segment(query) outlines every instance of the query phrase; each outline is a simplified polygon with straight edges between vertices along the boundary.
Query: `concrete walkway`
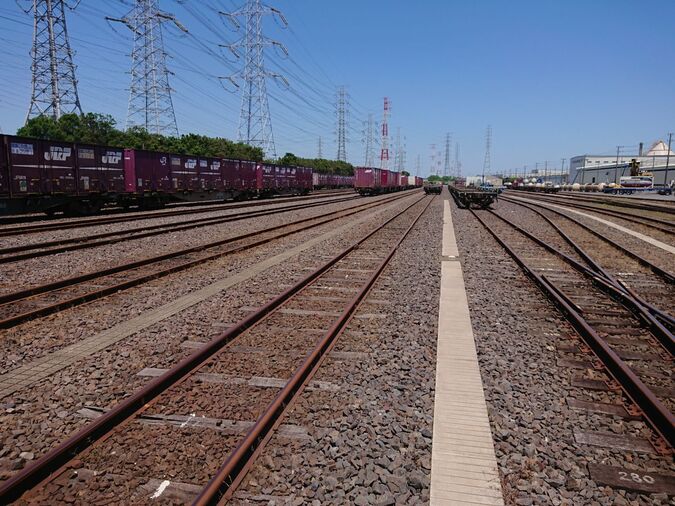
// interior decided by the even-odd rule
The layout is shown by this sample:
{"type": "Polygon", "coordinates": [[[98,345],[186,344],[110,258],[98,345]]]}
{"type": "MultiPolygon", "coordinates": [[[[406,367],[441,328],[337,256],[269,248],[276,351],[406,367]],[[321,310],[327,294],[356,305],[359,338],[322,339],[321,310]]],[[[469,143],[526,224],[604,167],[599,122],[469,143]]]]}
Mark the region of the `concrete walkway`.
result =
{"type": "Polygon", "coordinates": [[[434,505],[503,505],[502,492],[482,384],[462,272],[450,211],[450,201],[446,199],[444,211],[441,288],[438,333],[437,361],[433,431],[430,503],[434,505]]]}

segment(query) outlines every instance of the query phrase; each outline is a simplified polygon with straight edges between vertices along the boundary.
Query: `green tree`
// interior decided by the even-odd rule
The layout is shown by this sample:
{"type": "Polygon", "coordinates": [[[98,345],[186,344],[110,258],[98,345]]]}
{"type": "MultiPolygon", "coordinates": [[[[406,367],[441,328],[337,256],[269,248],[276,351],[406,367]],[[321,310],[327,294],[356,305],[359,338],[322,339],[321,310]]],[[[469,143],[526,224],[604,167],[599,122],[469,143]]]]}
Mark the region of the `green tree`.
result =
{"type": "Polygon", "coordinates": [[[53,117],[41,116],[30,119],[25,126],[18,129],[17,135],[57,141],[107,145],[117,147],[169,152],[171,153],[261,161],[263,157],[262,149],[222,138],[189,133],[179,137],[172,137],[149,133],[144,128],[136,126],[123,131],[116,128],[116,122],[112,116],[94,113],[80,114],[66,114],[56,121],[53,117]]]}

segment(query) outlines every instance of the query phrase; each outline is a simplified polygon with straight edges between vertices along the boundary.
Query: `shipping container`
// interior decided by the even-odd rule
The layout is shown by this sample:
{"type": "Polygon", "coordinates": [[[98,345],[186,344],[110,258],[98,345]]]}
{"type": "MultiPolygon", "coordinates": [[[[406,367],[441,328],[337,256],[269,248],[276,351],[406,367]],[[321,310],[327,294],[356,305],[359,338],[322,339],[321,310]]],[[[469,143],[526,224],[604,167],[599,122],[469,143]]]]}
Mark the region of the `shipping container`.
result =
{"type": "Polygon", "coordinates": [[[124,153],[125,161],[125,188],[128,193],[133,193],[142,194],[148,192],[164,192],[171,193],[175,183],[172,181],[171,172],[171,166],[180,167],[180,157],[174,155],[172,158],[169,154],[133,149],[125,149],[124,153]]]}
{"type": "MultiPolygon", "coordinates": [[[[6,136],[1,136],[0,139],[0,197],[4,198],[8,198],[10,194],[10,172],[7,155],[7,150],[8,148],[6,136]]],[[[3,209],[6,206],[2,206],[3,209]]]]}
{"type": "Polygon", "coordinates": [[[222,162],[220,158],[200,157],[198,159],[199,183],[199,189],[203,191],[223,191],[225,187],[221,169],[222,162]]]}
{"type": "Polygon", "coordinates": [[[124,163],[124,151],[119,148],[91,145],[77,145],[77,181],[79,195],[103,194],[108,193],[121,193],[125,191],[124,163]]]}

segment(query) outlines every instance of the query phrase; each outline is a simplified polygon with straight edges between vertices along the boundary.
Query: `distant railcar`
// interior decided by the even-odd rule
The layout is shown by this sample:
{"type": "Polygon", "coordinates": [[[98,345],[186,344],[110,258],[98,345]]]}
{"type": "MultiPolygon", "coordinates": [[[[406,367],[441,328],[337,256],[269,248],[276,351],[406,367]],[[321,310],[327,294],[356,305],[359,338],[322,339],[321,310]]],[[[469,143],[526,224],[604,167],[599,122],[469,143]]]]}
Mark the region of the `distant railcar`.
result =
{"type": "Polygon", "coordinates": [[[313,169],[304,167],[285,166],[248,161],[92,145],[59,142],[12,136],[0,135],[0,213],[20,213],[42,211],[49,214],[62,211],[73,214],[92,214],[105,205],[138,206],[142,208],[158,207],[168,202],[184,200],[188,201],[249,198],[258,196],[307,194],[313,189],[313,169]]]}

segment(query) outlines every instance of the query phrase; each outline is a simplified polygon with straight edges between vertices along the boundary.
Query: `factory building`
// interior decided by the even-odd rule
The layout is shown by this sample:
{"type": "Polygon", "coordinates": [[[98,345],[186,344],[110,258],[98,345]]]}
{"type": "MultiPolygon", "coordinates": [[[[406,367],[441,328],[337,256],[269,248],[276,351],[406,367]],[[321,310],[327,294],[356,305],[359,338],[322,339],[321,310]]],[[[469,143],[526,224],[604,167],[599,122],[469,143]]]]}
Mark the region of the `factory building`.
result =
{"type": "Polygon", "coordinates": [[[664,141],[660,140],[653,143],[649,150],[644,154],[641,148],[638,154],[631,155],[623,154],[618,156],[606,155],[584,155],[571,158],[570,163],[570,171],[569,182],[574,183],[586,184],[591,183],[619,183],[620,177],[630,175],[629,164],[633,158],[640,162],[640,169],[652,173],[654,177],[654,185],[670,184],[675,178],[675,155],[664,141]]]}

